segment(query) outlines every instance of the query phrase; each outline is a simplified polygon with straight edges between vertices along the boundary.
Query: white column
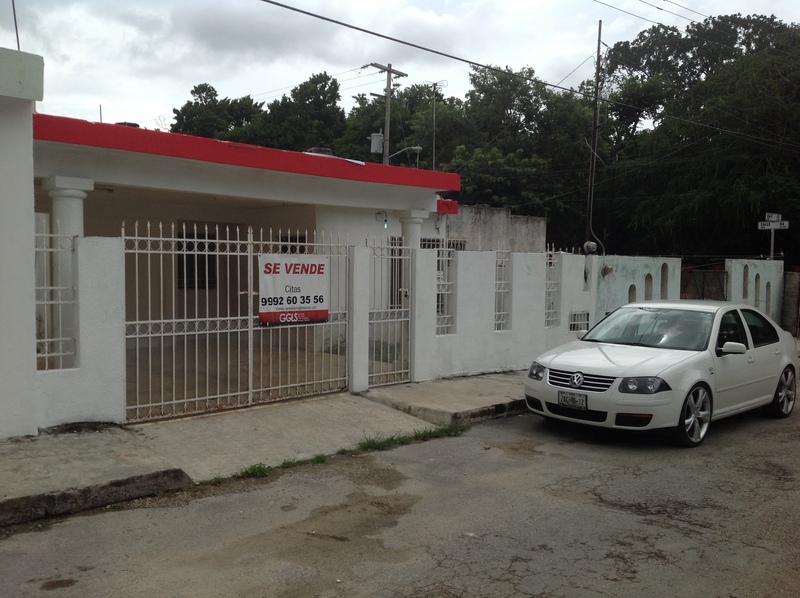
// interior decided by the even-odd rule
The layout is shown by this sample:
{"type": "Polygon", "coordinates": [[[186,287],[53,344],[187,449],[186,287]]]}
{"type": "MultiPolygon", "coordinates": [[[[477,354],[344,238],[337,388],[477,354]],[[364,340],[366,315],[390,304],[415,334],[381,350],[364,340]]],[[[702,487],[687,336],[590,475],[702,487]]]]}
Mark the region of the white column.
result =
{"type": "MultiPolygon", "coordinates": [[[[52,233],[62,236],[75,238],[84,236],[84,201],[88,192],[94,188],[94,180],[59,176],[52,176],[44,181],[44,187],[52,199],[52,233]]],[[[62,299],[66,300],[74,298],[77,281],[75,267],[75,247],[73,243],[73,251],[58,251],[53,254],[53,286],[57,287],[62,299]]],[[[62,338],[75,339],[76,348],[79,344],[76,315],[73,309],[57,309],[52,315],[55,328],[55,337],[62,338]]]]}
{"type": "Polygon", "coordinates": [[[45,181],[44,186],[53,201],[52,215],[53,233],[71,237],[84,235],[84,209],[83,204],[88,192],[94,189],[94,181],[90,179],[58,176],[51,176],[45,181]]]}
{"type": "Polygon", "coordinates": [[[419,249],[421,236],[421,223],[429,216],[429,212],[424,210],[409,210],[397,213],[395,213],[399,216],[402,228],[402,234],[405,241],[405,245],[413,249],[419,249]]]}

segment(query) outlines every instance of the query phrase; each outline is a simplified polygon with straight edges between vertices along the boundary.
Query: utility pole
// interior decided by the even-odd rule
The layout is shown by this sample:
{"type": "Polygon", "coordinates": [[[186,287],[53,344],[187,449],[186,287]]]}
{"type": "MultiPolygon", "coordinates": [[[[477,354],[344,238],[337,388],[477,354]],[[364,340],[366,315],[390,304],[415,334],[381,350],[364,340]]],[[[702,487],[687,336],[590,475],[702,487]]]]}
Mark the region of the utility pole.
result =
{"type": "Polygon", "coordinates": [[[409,75],[393,69],[391,63],[385,66],[375,63],[370,63],[371,66],[387,73],[387,78],[385,92],[385,118],[383,148],[383,164],[389,164],[389,150],[390,128],[391,111],[392,79],[393,75],[405,77],[409,75]]]}
{"type": "Polygon", "coordinates": [[[590,153],[589,185],[587,206],[586,239],[585,248],[588,249],[590,245],[594,245],[592,238],[596,238],[592,226],[594,193],[594,189],[596,170],[598,137],[599,121],[599,93],[601,69],[601,43],[602,21],[599,21],[598,32],[596,66],[594,93],[594,105],[592,135],[591,142],[590,153]]]}

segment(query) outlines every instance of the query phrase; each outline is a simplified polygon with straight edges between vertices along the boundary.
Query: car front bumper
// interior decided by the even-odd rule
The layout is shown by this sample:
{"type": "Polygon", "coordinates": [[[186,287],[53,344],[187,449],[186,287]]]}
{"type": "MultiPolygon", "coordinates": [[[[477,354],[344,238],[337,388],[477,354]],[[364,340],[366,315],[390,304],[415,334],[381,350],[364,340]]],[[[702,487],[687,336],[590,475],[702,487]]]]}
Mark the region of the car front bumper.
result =
{"type": "Polygon", "coordinates": [[[673,390],[665,391],[651,395],[623,393],[618,391],[619,381],[615,381],[608,390],[603,392],[577,391],[586,397],[585,408],[577,408],[559,404],[559,392],[571,390],[552,386],[546,382],[526,378],[524,386],[526,403],[529,410],[540,415],[554,418],[597,426],[630,430],[646,430],[675,427],[679,422],[684,393],[673,390]]]}

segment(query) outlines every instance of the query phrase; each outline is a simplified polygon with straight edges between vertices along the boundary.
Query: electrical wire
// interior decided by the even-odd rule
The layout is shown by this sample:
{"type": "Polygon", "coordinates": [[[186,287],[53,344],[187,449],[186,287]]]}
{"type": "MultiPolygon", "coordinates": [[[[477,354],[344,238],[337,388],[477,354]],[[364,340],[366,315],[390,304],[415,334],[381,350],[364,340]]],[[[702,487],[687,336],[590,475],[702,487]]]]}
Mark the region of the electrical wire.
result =
{"type": "MultiPolygon", "coordinates": [[[[527,77],[488,65],[404,40],[376,32],[315,13],[272,0],[260,0],[261,2],[282,8],[379,38],[443,57],[472,66],[507,76],[511,75],[525,80],[570,93],[593,99],[592,95],[534,78],[527,77]]],[[[780,149],[800,149],[800,143],[786,139],[782,144],[756,136],[728,130],[705,123],[666,114],[663,118],[696,126],[719,133],[730,135],[769,147],[780,149]]],[[[661,23],[647,19],[598,0],[593,1],[663,27],[661,23]]],[[[600,101],[635,110],[644,110],[639,107],[601,98],[600,101]]]]}

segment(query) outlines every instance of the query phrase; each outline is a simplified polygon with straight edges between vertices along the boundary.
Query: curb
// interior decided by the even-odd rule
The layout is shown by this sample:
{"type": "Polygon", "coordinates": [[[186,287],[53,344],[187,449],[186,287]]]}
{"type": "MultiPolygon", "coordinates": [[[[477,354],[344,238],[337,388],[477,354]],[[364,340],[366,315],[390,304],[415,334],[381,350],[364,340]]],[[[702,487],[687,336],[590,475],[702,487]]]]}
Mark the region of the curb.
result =
{"type": "Polygon", "coordinates": [[[520,413],[528,412],[525,399],[517,399],[511,401],[479,408],[472,410],[453,413],[451,419],[450,423],[455,424],[478,422],[493,419],[501,418],[520,413]]]}
{"type": "Polygon", "coordinates": [[[409,404],[401,400],[396,400],[378,395],[365,393],[365,397],[376,402],[433,424],[442,426],[474,423],[491,419],[500,418],[527,411],[525,399],[517,399],[469,410],[456,411],[456,412],[409,404]]]}
{"type": "Polygon", "coordinates": [[[0,526],[18,524],[52,516],[83,511],[160,493],[165,491],[187,489],[194,483],[182,469],[168,469],[86,487],[10,499],[0,502],[0,526]]]}

